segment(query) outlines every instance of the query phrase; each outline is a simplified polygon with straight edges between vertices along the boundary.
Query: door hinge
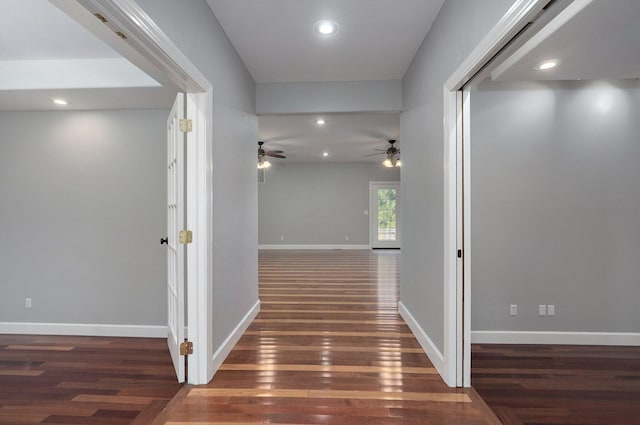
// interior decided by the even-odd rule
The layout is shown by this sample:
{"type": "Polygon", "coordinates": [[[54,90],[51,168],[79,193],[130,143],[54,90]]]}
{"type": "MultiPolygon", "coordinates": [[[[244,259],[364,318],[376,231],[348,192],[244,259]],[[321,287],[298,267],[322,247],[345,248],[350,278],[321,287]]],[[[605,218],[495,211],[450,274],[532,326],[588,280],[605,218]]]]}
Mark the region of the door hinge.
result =
{"type": "Polygon", "coordinates": [[[181,132],[187,133],[192,131],[192,128],[193,124],[191,119],[180,119],[179,122],[179,128],[181,132]]]}
{"type": "Polygon", "coordinates": [[[193,354],[193,343],[187,340],[186,340],[180,344],[180,355],[184,356],[193,354]]]}
{"type": "Polygon", "coordinates": [[[192,231],[188,230],[184,230],[179,232],[179,242],[183,244],[188,244],[192,243],[193,239],[193,236],[192,231]]]}

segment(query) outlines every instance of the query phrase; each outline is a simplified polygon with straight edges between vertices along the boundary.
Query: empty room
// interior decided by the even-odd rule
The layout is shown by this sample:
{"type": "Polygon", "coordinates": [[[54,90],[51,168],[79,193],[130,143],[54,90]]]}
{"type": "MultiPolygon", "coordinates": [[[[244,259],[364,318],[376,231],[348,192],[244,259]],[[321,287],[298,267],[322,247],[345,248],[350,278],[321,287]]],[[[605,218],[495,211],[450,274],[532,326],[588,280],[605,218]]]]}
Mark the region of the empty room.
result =
{"type": "Polygon", "coordinates": [[[634,304],[638,297],[638,147],[638,3],[631,0],[189,0],[0,0],[0,122],[4,131],[0,143],[0,424],[381,424],[639,424],[640,317],[634,304]]]}

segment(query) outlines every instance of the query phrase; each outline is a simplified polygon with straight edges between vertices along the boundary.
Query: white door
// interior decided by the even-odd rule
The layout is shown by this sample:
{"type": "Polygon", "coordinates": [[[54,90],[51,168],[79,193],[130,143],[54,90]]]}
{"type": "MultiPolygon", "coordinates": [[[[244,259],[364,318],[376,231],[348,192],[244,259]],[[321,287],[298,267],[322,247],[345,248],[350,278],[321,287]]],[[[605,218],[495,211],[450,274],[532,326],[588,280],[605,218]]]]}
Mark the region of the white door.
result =
{"type": "Polygon", "coordinates": [[[184,184],[184,134],[180,130],[180,121],[184,116],[184,94],[179,93],[176,98],[167,121],[167,237],[168,253],[167,257],[168,275],[167,295],[168,303],[168,345],[179,383],[185,381],[185,358],[180,353],[180,345],[184,340],[184,312],[185,298],[184,294],[185,274],[185,245],[179,242],[179,232],[184,229],[185,209],[184,184]]]}
{"type": "Polygon", "coordinates": [[[401,235],[399,217],[400,219],[400,184],[397,182],[370,182],[370,236],[372,248],[400,248],[401,235]]]}

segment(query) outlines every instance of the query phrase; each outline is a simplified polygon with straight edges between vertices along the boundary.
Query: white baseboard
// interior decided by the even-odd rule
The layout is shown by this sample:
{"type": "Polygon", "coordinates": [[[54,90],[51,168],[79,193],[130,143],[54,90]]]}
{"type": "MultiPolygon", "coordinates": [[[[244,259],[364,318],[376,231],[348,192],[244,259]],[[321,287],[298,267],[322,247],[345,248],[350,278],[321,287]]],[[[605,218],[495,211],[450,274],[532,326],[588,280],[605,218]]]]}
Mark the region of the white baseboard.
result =
{"type": "Polygon", "coordinates": [[[260,301],[258,300],[250,310],[246,314],[240,322],[211,357],[211,362],[208,369],[215,374],[220,366],[232,350],[246,330],[260,311],[260,301]]]}
{"type": "Polygon", "coordinates": [[[402,302],[398,302],[399,315],[403,318],[423,349],[430,360],[440,375],[446,382],[445,375],[445,363],[443,354],[438,350],[434,343],[402,302]]]}
{"type": "Polygon", "coordinates": [[[58,323],[39,323],[17,322],[0,322],[0,334],[52,335],[94,336],[117,337],[134,337],[167,338],[167,326],[137,325],[92,324],[58,323]]]}
{"type": "Polygon", "coordinates": [[[640,346],[640,333],[595,332],[557,332],[535,331],[471,331],[471,337],[472,343],[520,344],[550,344],[583,345],[602,345],[625,346],[640,346]]]}
{"type": "Polygon", "coordinates": [[[283,244],[261,244],[258,249],[267,250],[369,250],[371,246],[367,245],[355,245],[339,244],[335,245],[323,244],[318,245],[308,244],[289,245],[283,244]]]}

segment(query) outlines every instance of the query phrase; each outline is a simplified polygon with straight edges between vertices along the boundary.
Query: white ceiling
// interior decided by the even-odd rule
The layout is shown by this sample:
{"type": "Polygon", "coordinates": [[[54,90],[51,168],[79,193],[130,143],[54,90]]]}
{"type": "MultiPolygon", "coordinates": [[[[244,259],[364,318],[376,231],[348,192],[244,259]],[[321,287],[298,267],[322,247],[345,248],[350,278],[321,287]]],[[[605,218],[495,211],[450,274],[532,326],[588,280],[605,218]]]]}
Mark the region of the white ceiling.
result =
{"type": "Polygon", "coordinates": [[[497,81],[522,80],[560,80],[621,79],[640,78],[640,0],[576,0],[562,11],[541,30],[501,64],[492,73],[492,80],[497,81]],[[555,59],[559,62],[555,68],[544,71],[536,69],[542,61],[555,59]]]}
{"type": "Polygon", "coordinates": [[[61,109],[50,101],[51,96],[62,97],[72,102],[64,109],[84,109],[157,108],[169,107],[175,95],[174,90],[161,87],[158,83],[124,58],[109,46],[52,4],[47,0],[0,0],[0,100],[0,111],[61,109]],[[107,92],[104,88],[113,88],[114,92],[107,92]]]}
{"type": "Polygon", "coordinates": [[[444,0],[251,0],[207,0],[231,41],[257,83],[274,82],[345,81],[374,80],[397,80],[403,77],[439,10],[444,0]],[[330,37],[317,35],[313,29],[314,24],[321,19],[332,19],[340,25],[338,33],[330,37]]]}
{"type": "MultiPolygon", "coordinates": [[[[274,164],[279,161],[294,162],[312,162],[321,161],[344,162],[384,161],[384,154],[372,157],[362,157],[367,154],[376,153],[375,149],[385,149],[389,146],[386,140],[399,138],[399,113],[372,113],[368,114],[302,115],[283,115],[259,116],[259,139],[265,142],[265,150],[283,150],[287,159],[273,159],[274,164]],[[324,118],[326,123],[320,126],[315,123],[318,118],[324,118]],[[323,157],[323,152],[329,152],[329,157],[323,157]]],[[[397,147],[402,148],[402,144],[398,142],[397,147]]]]}
{"type": "Polygon", "coordinates": [[[0,0],[0,57],[0,61],[59,59],[120,58],[119,54],[103,42],[76,23],[68,16],[46,0],[0,0]]]}

